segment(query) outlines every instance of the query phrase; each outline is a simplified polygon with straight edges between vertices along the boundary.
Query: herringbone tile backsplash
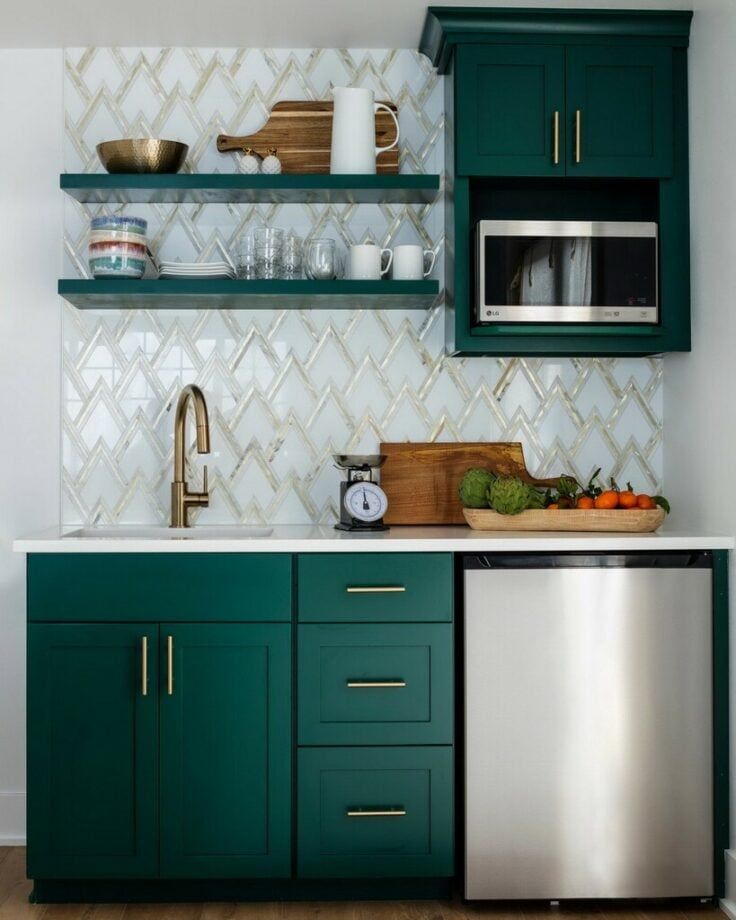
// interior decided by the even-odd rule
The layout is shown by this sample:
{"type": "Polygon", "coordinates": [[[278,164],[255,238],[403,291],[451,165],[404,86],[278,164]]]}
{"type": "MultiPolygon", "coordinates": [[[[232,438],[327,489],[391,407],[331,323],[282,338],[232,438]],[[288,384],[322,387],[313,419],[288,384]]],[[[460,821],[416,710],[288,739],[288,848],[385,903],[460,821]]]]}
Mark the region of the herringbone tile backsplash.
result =
{"type": "MultiPolygon", "coordinates": [[[[443,307],[429,311],[116,311],[96,314],[65,307],[63,347],[63,524],[162,523],[167,519],[173,448],[173,408],[180,386],[195,381],[205,390],[210,410],[213,452],[209,457],[212,501],[201,522],[331,523],[335,518],[338,474],[329,457],[335,451],[374,451],[381,440],[521,440],[531,469],[548,476],[566,470],[585,478],[600,464],[605,473],[649,489],[662,484],[662,359],[457,359],[444,356],[443,307]]],[[[424,57],[408,50],[68,49],[65,58],[65,170],[101,171],[94,147],[102,139],[153,134],[189,143],[188,172],[237,171],[238,159],[215,151],[216,134],[256,132],[278,99],[328,99],[331,85],[361,84],[399,105],[402,172],[443,172],[443,87],[424,57]]],[[[225,255],[234,261],[240,234],[256,225],[272,224],[308,236],[332,236],[343,246],[370,238],[383,245],[417,241],[438,252],[436,276],[442,278],[444,204],[441,196],[432,205],[129,205],[124,210],[147,218],[152,249],[163,258],[205,261],[225,255]]],[[[65,276],[86,276],[86,236],[89,218],[104,209],[65,202],[65,276]]],[[[200,459],[193,452],[191,479],[197,482],[200,459]]]]}

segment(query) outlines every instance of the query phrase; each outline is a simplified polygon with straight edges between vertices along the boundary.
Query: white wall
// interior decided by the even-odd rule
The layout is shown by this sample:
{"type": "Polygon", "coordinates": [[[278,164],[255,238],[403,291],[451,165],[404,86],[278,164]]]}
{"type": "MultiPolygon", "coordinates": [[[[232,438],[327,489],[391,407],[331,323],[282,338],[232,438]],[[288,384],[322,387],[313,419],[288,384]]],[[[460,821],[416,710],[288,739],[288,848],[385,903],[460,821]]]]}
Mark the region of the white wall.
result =
{"type": "Polygon", "coordinates": [[[62,53],[57,50],[0,51],[0,125],[3,129],[0,150],[0,439],[0,844],[22,841],[25,835],[25,558],[11,553],[11,541],[20,534],[53,525],[59,518],[60,305],[54,291],[61,270],[62,207],[58,181],[62,159],[62,53]]]}
{"type": "MultiPolygon", "coordinates": [[[[691,354],[666,356],[664,372],[665,431],[664,476],[668,495],[674,499],[673,525],[732,534],[736,532],[736,495],[733,470],[736,453],[736,161],[736,3],[732,0],[696,0],[689,60],[690,85],[691,227],[693,345],[691,354]]],[[[731,845],[736,845],[736,747],[736,685],[732,666],[731,712],[732,718],[731,788],[732,792],[731,845]]],[[[736,662],[736,582],[731,572],[731,657],[736,662]]],[[[729,865],[729,900],[736,899],[736,863],[729,865]]]]}

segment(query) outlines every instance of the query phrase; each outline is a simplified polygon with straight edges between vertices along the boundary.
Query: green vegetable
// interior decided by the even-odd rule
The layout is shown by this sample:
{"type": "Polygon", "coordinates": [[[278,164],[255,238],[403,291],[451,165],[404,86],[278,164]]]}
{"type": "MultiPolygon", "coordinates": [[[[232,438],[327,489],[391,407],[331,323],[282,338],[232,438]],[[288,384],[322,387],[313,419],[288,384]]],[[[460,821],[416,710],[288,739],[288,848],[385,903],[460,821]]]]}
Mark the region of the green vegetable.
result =
{"type": "Polygon", "coordinates": [[[656,505],[660,507],[664,510],[666,514],[669,514],[671,509],[670,504],[667,499],[662,496],[658,495],[657,496],[653,496],[653,500],[656,505]]]}
{"type": "Polygon", "coordinates": [[[498,477],[493,481],[488,490],[488,503],[492,509],[499,513],[512,515],[520,513],[528,507],[533,489],[517,477],[498,477]]]}
{"type": "Polygon", "coordinates": [[[532,487],[527,505],[527,509],[544,509],[551,500],[551,495],[549,491],[545,492],[533,488],[532,487]]]}
{"type": "Polygon", "coordinates": [[[557,490],[560,498],[565,498],[574,499],[580,490],[580,486],[574,477],[562,475],[564,476],[559,477],[557,490]]]}
{"type": "Polygon", "coordinates": [[[483,468],[472,468],[465,473],[459,485],[459,495],[464,507],[471,508],[488,508],[487,496],[489,488],[496,477],[491,471],[483,468]]]}

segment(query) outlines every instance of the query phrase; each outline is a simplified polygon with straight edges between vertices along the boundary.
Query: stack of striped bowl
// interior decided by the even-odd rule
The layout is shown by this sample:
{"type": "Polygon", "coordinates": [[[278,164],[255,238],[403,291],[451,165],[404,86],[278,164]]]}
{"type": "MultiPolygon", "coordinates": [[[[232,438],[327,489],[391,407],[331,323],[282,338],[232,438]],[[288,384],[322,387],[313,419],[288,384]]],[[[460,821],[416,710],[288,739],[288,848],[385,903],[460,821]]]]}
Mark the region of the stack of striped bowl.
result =
{"type": "Polygon", "coordinates": [[[92,219],[90,224],[89,245],[89,268],[94,278],[141,278],[145,272],[147,245],[147,221],[137,217],[117,215],[104,215],[92,219]]]}

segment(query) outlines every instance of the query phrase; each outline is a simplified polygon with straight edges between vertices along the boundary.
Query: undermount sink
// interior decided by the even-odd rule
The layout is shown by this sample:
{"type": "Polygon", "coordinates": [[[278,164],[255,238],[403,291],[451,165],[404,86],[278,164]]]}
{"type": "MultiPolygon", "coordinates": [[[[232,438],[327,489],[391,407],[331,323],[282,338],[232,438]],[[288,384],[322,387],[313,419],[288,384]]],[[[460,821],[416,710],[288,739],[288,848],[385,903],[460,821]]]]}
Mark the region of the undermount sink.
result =
{"type": "Polygon", "coordinates": [[[206,540],[215,539],[228,540],[262,538],[270,536],[274,529],[269,527],[211,526],[177,528],[154,526],[118,526],[120,527],[82,528],[66,533],[64,538],[83,539],[140,539],[162,540],[169,539],[206,540]]]}

